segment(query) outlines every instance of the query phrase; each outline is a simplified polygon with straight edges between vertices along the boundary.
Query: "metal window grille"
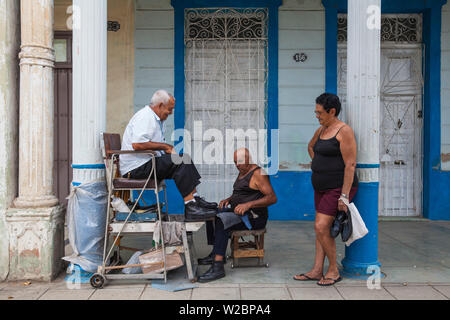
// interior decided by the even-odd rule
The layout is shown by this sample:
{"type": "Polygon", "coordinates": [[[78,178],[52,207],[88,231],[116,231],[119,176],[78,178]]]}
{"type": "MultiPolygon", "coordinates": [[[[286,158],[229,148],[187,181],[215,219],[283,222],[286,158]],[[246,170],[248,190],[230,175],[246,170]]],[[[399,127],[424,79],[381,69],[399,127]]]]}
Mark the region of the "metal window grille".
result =
{"type": "MultiPolygon", "coordinates": [[[[422,43],[422,14],[403,14],[391,15],[387,14],[381,17],[381,42],[404,43],[422,43]]],[[[347,42],[347,14],[339,14],[338,19],[338,42],[347,42]]]]}
{"type": "MultiPolygon", "coordinates": [[[[268,9],[253,8],[249,9],[217,8],[213,9],[195,8],[185,10],[185,79],[186,129],[193,133],[194,123],[201,121],[204,134],[211,129],[220,131],[225,139],[227,129],[257,130],[266,128],[268,68],[267,52],[268,42],[268,9]]],[[[202,177],[202,183],[198,189],[207,199],[220,200],[229,197],[237,171],[232,162],[226,165],[220,164],[206,164],[200,152],[208,152],[208,146],[215,140],[192,135],[191,140],[193,148],[191,155],[202,177]],[[195,145],[202,145],[201,150],[195,150],[195,145]]],[[[222,160],[232,159],[233,154],[227,154],[226,141],[222,141],[223,151],[222,160]]],[[[264,150],[258,145],[258,154],[252,154],[254,160],[261,159],[261,150],[266,155],[266,142],[264,142],[264,150]]],[[[238,137],[237,140],[244,139],[248,148],[250,143],[257,143],[259,138],[238,137]]]]}

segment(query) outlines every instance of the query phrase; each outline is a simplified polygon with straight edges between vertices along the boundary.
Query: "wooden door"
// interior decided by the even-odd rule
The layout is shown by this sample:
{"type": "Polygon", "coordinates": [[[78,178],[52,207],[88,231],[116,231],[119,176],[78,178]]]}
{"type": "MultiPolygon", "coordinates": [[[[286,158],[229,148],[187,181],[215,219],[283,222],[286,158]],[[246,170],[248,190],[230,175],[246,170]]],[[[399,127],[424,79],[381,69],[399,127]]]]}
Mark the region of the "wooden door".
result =
{"type": "Polygon", "coordinates": [[[70,184],[72,180],[72,171],[71,167],[72,159],[72,32],[55,32],[54,43],[56,59],[54,73],[54,94],[55,100],[54,115],[54,192],[61,204],[67,204],[66,198],[70,192],[70,184]]]}

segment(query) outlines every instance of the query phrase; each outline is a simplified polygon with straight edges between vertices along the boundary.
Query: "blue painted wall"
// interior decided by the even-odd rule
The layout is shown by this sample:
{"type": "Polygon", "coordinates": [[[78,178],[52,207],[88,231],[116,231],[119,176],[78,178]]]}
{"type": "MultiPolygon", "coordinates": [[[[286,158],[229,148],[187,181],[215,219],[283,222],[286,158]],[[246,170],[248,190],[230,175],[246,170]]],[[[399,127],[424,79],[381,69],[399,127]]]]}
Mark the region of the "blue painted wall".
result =
{"type": "Polygon", "coordinates": [[[430,198],[429,203],[429,214],[428,218],[432,220],[450,220],[450,172],[448,171],[435,170],[433,169],[430,174],[430,180],[434,182],[431,187],[431,191],[429,195],[430,198]]]}
{"type": "Polygon", "coordinates": [[[298,172],[294,172],[280,172],[276,175],[271,177],[271,182],[278,199],[276,204],[269,208],[269,218],[272,220],[290,220],[313,221],[315,217],[314,198],[314,194],[311,182],[311,171],[298,172]]]}

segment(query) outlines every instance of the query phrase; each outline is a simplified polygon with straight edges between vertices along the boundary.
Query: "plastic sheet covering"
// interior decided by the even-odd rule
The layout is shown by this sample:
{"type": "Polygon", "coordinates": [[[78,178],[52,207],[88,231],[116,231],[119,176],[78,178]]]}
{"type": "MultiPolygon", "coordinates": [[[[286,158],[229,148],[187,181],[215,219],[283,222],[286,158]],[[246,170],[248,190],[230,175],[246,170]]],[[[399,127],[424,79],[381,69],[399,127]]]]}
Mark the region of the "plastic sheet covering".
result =
{"type": "Polygon", "coordinates": [[[107,199],[108,195],[106,185],[104,181],[94,181],[78,186],[72,187],[71,193],[68,197],[67,220],[69,235],[69,241],[73,249],[73,254],[63,259],[79,266],[85,271],[92,272],[97,272],[97,267],[102,264],[107,207],[107,199]]]}
{"type": "MultiPolygon", "coordinates": [[[[127,265],[135,265],[140,263],[139,258],[143,253],[142,251],[138,251],[134,253],[126,264],[127,265]]],[[[142,271],[141,267],[129,267],[123,269],[122,272],[126,274],[138,274],[142,273],[142,271]]]]}

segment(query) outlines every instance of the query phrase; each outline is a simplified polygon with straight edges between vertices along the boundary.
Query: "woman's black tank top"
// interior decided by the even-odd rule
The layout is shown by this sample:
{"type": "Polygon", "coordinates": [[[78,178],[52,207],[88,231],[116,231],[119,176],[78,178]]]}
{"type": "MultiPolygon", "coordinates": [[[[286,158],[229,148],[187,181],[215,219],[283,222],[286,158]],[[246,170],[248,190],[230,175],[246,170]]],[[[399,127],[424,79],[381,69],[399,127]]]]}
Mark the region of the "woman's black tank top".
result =
{"type": "MultiPolygon", "coordinates": [[[[260,167],[256,167],[255,169],[251,171],[245,176],[241,179],[237,178],[233,186],[233,192],[230,201],[231,209],[234,210],[237,205],[251,201],[257,200],[265,196],[259,190],[251,189],[249,185],[252,177],[254,173],[260,167]]],[[[268,216],[268,210],[266,206],[261,208],[251,208],[255,213],[261,216],[268,216]]]]}
{"type": "MultiPolygon", "coordinates": [[[[340,143],[336,137],[342,127],[341,127],[333,138],[325,140],[321,139],[322,130],[320,133],[317,141],[313,148],[314,156],[311,167],[312,171],[311,181],[314,189],[318,191],[333,189],[342,188],[344,179],[345,165],[340,149],[340,143]]],[[[358,187],[358,179],[355,171],[352,187],[358,187]]]]}

